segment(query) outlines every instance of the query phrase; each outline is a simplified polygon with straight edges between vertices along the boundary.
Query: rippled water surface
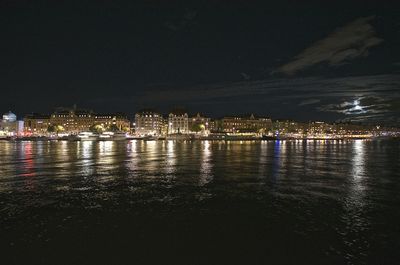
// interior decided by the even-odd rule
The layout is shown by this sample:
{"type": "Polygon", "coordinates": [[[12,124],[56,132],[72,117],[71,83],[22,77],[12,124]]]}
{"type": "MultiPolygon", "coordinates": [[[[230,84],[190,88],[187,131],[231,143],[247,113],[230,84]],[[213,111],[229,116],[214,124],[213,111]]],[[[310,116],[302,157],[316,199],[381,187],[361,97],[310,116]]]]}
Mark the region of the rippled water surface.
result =
{"type": "Polygon", "coordinates": [[[390,140],[372,141],[356,140],[350,141],[248,141],[241,142],[207,141],[184,142],[164,141],[96,142],[0,142],[0,264],[400,264],[400,141],[390,140]]]}

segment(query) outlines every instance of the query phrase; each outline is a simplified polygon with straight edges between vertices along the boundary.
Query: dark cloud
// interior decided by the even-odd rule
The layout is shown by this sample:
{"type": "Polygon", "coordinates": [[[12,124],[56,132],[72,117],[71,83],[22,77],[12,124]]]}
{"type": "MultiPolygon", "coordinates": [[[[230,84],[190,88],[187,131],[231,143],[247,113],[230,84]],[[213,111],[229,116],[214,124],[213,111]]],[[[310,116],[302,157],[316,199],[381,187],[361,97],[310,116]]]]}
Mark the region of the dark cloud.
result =
{"type": "Polygon", "coordinates": [[[299,55],[295,56],[294,60],[278,68],[277,72],[292,75],[311,66],[325,62],[331,65],[339,65],[345,63],[355,58],[368,56],[369,52],[369,49],[381,43],[383,39],[376,37],[376,33],[374,27],[369,23],[375,18],[372,16],[358,19],[337,30],[324,39],[319,41],[302,51],[299,55]]]}
{"type": "Polygon", "coordinates": [[[322,100],[318,99],[309,99],[301,101],[298,105],[299,106],[311,105],[319,103],[322,100]]]}
{"type": "Polygon", "coordinates": [[[154,89],[150,89],[137,98],[138,102],[143,102],[144,106],[156,104],[160,106],[183,105],[213,114],[219,109],[223,109],[228,113],[236,113],[242,111],[258,111],[275,118],[288,117],[302,120],[317,119],[324,116],[328,120],[347,120],[380,122],[397,121],[392,117],[400,117],[399,103],[400,99],[400,80],[399,75],[373,75],[371,76],[359,76],[336,78],[319,78],[315,77],[287,79],[262,80],[235,82],[229,82],[178,88],[167,88],[158,87],[154,89]]]}

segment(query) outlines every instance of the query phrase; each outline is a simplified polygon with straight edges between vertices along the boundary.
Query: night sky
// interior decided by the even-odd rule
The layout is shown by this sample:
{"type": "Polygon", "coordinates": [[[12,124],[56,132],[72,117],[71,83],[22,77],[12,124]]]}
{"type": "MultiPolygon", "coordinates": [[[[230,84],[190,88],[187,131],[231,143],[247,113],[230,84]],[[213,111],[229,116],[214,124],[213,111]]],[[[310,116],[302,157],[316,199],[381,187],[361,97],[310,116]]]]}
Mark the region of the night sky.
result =
{"type": "Polygon", "coordinates": [[[0,87],[1,91],[0,112],[13,111],[21,118],[24,114],[33,112],[48,113],[56,107],[74,105],[100,112],[124,112],[132,116],[138,109],[151,107],[166,112],[175,106],[184,107],[191,113],[200,112],[216,117],[225,115],[254,113],[281,119],[375,122],[400,125],[400,1],[321,1],[317,2],[297,1],[141,1],[30,1],[0,0],[0,87]]]}

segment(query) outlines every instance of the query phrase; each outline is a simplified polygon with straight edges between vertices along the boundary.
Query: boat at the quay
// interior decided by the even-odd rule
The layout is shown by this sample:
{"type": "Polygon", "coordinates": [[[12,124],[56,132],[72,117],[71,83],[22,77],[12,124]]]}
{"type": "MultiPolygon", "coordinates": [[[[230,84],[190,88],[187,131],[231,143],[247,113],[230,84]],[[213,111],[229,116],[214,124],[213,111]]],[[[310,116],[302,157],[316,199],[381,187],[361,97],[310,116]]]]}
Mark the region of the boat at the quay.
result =
{"type": "Polygon", "coordinates": [[[105,132],[101,134],[100,133],[98,141],[99,140],[106,140],[119,141],[123,141],[128,139],[128,134],[125,132],[105,132]]]}
{"type": "Polygon", "coordinates": [[[82,141],[95,141],[99,139],[99,135],[92,132],[82,132],[77,135],[77,137],[82,141]]]}

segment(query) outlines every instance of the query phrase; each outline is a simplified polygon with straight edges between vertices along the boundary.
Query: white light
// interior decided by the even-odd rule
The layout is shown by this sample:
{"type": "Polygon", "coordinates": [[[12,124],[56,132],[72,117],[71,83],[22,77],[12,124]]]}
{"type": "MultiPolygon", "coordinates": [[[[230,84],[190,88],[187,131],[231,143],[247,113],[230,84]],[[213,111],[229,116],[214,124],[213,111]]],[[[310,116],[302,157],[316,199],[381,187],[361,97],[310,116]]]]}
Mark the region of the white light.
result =
{"type": "Polygon", "coordinates": [[[362,110],[362,107],[358,104],[360,104],[360,101],[358,100],[354,100],[353,105],[354,103],[354,110],[362,110]]]}

